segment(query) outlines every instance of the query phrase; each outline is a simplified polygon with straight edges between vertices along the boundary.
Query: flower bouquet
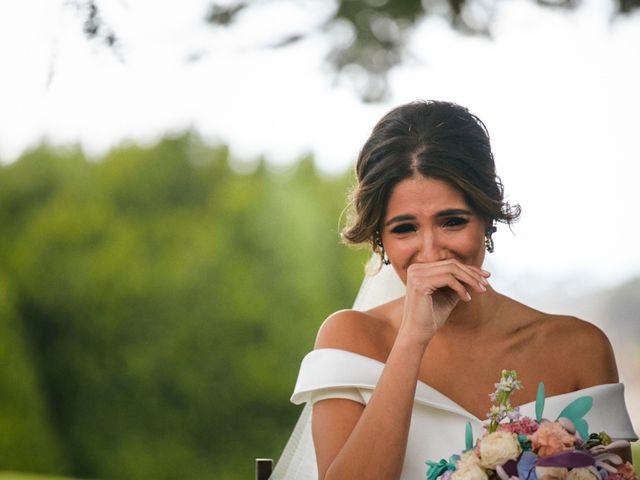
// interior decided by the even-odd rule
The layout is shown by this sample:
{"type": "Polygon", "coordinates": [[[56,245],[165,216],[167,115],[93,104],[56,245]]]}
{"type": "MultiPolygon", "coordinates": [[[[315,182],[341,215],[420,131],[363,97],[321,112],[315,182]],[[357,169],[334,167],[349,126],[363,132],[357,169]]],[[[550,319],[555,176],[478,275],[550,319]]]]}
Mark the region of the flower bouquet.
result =
{"type": "Polygon", "coordinates": [[[604,432],[588,434],[588,424],[583,417],[592,407],[592,398],[587,396],[578,398],[565,407],[555,422],[543,419],[544,401],[544,385],[540,382],[535,403],[535,419],[521,415],[518,408],[511,405],[509,399],[512,392],[523,388],[515,371],[503,370],[499,384],[495,384],[496,391],[489,396],[493,402],[485,428],[485,433],[474,445],[471,424],[466,425],[466,450],[460,455],[454,455],[448,460],[428,461],[427,480],[436,480],[638,480],[632,465],[624,461],[613,451],[630,446],[627,440],[613,440],[604,432]]]}

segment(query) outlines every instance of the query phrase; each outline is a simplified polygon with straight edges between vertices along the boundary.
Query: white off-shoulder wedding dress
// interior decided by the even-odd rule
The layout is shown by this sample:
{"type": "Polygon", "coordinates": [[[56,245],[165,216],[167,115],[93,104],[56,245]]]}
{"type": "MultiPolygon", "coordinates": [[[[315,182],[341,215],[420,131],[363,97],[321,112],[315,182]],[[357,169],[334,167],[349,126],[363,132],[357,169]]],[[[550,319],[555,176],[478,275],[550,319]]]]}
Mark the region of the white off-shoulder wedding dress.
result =
{"type": "MultiPolygon", "coordinates": [[[[351,352],[335,349],[318,349],[307,354],[302,362],[291,401],[296,404],[306,404],[271,478],[275,480],[317,480],[316,460],[311,431],[311,416],[313,403],[324,399],[335,398],[349,399],[365,405],[371,397],[385,364],[374,359],[351,352]]],[[[426,460],[448,459],[452,454],[461,452],[465,446],[465,425],[470,421],[475,439],[482,435],[482,421],[450,399],[425,383],[418,382],[415,398],[406,454],[401,480],[425,479],[426,475],[426,460]]],[[[566,394],[550,397],[545,400],[544,417],[555,420],[562,409],[575,399],[582,396],[592,396],[593,407],[584,418],[588,423],[590,432],[605,431],[614,438],[634,441],[638,438],[633,429],[624,401],[624,386],[620,383],[596,386],[566,394]]],[[[377,286],[364,284],[354,308],[363,309],[372,305],[372,298],[381,303],[402,295],[402,285],[399,280],[382,280],[384,291],[376,291],[377,286]]],[[[534,402],[520,406],[521,414],[535,418],[534,402]]],[[[382,275],[394,275],[388,271],[382,275]]]]}

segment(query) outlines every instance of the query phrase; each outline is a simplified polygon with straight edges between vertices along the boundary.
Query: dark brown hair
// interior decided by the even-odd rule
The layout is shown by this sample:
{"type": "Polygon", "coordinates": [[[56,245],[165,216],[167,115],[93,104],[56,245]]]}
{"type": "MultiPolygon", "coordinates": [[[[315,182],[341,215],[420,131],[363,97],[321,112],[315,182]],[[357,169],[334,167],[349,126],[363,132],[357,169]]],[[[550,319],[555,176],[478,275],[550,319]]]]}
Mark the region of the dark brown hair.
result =
{"type": "Polygon", "coordinates": [[[370,243],[374,250],[378,250],[375,240],[376,231],[380,230],[384,219],[389,198],[394,187],[401,181],[417,174],[445,181],[461,192],[471,209],[490,226],[495,221],[511,224],[520,216],[519,205],[512,206],[505,202],[503,185],[497,175],[488,132],[482,121],[465,108],[453,103],[438,101],[417,101],[394,108],[378,122],[359,154],[356,168],[357,184],[351,195],[352,212],[349,224],[342,230],[342,239],[349,244],[370,243]]]}

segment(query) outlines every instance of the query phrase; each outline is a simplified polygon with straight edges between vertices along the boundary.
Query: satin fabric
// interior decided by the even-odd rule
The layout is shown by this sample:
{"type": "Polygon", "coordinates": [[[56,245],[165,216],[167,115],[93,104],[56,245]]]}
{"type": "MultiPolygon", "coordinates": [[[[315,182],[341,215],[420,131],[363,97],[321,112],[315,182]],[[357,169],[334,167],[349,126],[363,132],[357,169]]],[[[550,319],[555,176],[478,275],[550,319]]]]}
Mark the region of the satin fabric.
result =
{"type": "MultiPolygon", "coordinates": [[[[374,359],[351,352],[335,349],[319,349],[311,352],[303,359],[292,398],[293,403],[306,405],[286,448],[272,475],[271,479],[304,480],[317,480],[317,473],[315,455],[311,433],[311,407],[315,402],[330,398],[344,398],[366,405],[371,397],[385,364],[374,359]]],[[[428,385],[419,381],[417,386],[405,460],[401,480],[425,478],[427,460],[437,461],[463,451],[465,444],[465,425],[471,423],[475,439],[483,434],[482,421],[452,400],[428,385]]],[[[546,398],[545,402],[544,417],[555,420],[562,409],[575,399],[582,396],[592,396],[594,406],[585,416],[590,432],[605,431],[614,438],[637,441],[625,404],[623,383],[596,386],[570,393],[546,398]]],[[[520,407],[521,414],[535,418],[535,403],[531,402],[520,407]]]]}

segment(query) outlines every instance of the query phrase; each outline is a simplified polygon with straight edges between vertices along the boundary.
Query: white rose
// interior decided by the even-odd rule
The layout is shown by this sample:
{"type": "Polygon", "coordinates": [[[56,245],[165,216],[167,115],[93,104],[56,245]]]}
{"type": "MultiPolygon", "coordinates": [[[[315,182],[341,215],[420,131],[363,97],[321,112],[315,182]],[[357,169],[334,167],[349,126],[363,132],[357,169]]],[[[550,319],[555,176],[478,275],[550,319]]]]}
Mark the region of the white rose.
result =
{"type": "Polygon", "coordinates": [[[460,469],[456,469],[451,476],[451,480],[490,480],[486,472],[483,468],[478,465],[472,465],[460,469]]]}
{"type": "Polygon", "coordinates": [[[480,466],[479,459],[473,450],[469,450],[463,454],[456,464],[456,469],[451,476],[451,480],[488,480],[489,478],[485,470],[480,466]]]}
{"type": "Polygon", "coordinates": [[[495,469],[498,465],[502,465],[509,460],[517,459],[521,452],[521,448],[516,434],[504,431],[497,431],[489,434],[481,439],[479,447],[480,453],[480,463],[484,468],[495,469]]]}
{"type": "Polygon", "coordinates": [[[462,454],[456,464],[456,469],[461,468],[465,468],[475,466],[479,466],[481,461],[474,450],[468,450],[462,454]]]}
{"type": "Polygon", "coordinates": [[[535,469],[537,480],[565,480],[568,475],[568,469],[563,467],[536,467],[535,469]]]}
{"type": "Polygon", "coordinates": [[[566,480],[600,480],[599,475],[590,468],[572,468],[568,473],[566,480]]]}

